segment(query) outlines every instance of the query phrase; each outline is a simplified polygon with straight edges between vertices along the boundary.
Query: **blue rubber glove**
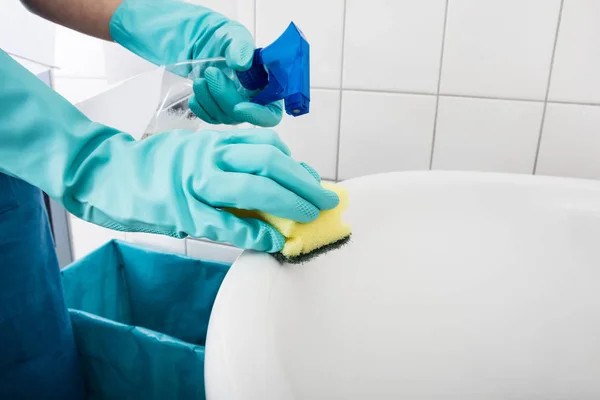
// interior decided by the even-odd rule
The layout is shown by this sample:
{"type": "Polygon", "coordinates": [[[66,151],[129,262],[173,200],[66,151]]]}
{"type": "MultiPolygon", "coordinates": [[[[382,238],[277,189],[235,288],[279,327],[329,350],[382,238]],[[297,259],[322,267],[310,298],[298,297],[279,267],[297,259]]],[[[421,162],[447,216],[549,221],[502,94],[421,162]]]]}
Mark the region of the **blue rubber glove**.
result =
{"type": "MultiPolygon", "coordinates": [[[[235,70],[242,71],[250,68],[255,47],[252,35],[244,26],[204,7],[173,0],[124,0],[114,13],[110,23],[110,30],[113,40],[131,51],[157,65],[167,65],[190,60],[200,60],[217,57],[224,57],[228,66],[235,70]]],[[[190,100],[190,109],[208,123],[236,124],[246,122],[259,126],[268,127],[277,125],[282,119],[282,101],[263,106],[251,103],[240,95],[232,81],[218,69],[213,67],[206,71],[205,77],[194,82],[195,97],[190,100]]]]}
{"type": "Polygon", "coordinates": [[[0,171],[24,180],[44,191],[77,217],[108,228],[117,230],[156,233],[181,238],[188,235],[229,243],[242,248],[271,252],[279,251],[283,247],[284,237],[269,225],[257,220],[239,218],[219,208],[259,210],[296,221],[307,222],[317,218],[320,209],[335,208],[339,200],[336,194],[322,188],[309,171],[289,156],[289,150],[273,131],[265,129],[235,130],[231,132],[202,131],[198,132],[176,131],[154,135],[143,141],[135,141],[132,136],[109,127],[93,122],[0,50],[0,171]]]}

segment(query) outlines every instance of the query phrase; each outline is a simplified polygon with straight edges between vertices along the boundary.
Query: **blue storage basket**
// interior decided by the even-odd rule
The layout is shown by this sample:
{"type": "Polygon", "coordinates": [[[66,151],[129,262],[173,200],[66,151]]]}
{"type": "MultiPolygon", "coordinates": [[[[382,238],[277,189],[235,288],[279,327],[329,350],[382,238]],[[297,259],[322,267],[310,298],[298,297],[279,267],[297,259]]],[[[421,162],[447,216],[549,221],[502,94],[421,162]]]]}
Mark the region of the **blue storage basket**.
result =
{"type": "Polygon", "coordinates": [[[65,268],[62,272],[65,300],[71,316],[76,341],[90,399],[145,399],[204,399],[204,347],[210,313],[218,290],[230,265],[198,260],[183,256],[159,252],[118,241],[111,241],[89,255],[65,268]]]}

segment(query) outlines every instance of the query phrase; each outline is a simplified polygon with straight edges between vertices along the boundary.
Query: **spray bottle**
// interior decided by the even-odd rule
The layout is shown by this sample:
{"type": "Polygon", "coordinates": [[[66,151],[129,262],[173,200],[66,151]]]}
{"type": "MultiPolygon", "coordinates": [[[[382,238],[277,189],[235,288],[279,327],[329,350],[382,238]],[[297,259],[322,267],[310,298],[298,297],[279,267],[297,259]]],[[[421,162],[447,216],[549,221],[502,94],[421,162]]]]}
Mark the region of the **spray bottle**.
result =
{"type": "Polygon", "coordinates": [[[203,122],[188,108],[188,99],[193,96],[193,81],[202,77],[208,67],[217,67],[233,82],[237,90],[243,97],[256,104],[265,105],[282,99],[287,114],[296,117],[309,113],[310,93],[309,54],[309,45],[300,29],[292,22],[278,39],[268,46],[255,50],[251,67],[245,71],[235,71],[227,66],[224,58],[216,58],[188,61],[165,66],[162,87],[162,100],[142,139],[159,132],[175,129],[197,130],[203,122]]]}

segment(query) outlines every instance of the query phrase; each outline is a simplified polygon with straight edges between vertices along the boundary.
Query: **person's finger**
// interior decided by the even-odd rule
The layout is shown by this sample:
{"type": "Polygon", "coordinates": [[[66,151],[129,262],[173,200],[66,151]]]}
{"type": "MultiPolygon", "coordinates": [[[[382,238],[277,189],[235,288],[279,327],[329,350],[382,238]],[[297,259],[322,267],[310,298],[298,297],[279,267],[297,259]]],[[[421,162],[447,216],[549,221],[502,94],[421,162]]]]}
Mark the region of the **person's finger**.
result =
{"type": "Polygon", "coordinates": [[[300,165],[306,169],[313,177],[316,181],[320,183],[321,182],[321,178],[317,171],[309,165],[303,162],[300,162],[300,165]]]}
{"type": "Polygon", "coordinates": [[[255,48],[252,36],[248,30],[243,25],[233,22],[228,25],[229,36],[232,37],[225,51],[226,64],[231,68],[238,71],[243,71],[249,69],[252,63],[255,48]]]}
{"type": "Polygon", "coordinates": [[[210,115],[206,111],[196,100],[195,96],[191,96],[188,101],[188,106],[193,113],[198,117],[204,121],[210,124],[217,124],[221,123],[216,120],[210,115]]]}
{"type": "Polygon", "coordinates": [[[253,175],[241,172],[222,172],[219,178],[206,182],[199,181],[194,183],[194,192],[199,200],[215,208],[233,208],[245,210],[259,210],[280,217],[303,223],[311,222],[319,216],[319,209],[301,197],[270,179],[262,176],[253,175]]]}
{"type": "Polygon", "coordinates": [[[282,102],[278,101],[264,106],[249,102],[240,102],[234,106],[233,111],[234,120],[235,119],[241,122],[245,122],[262,127],[273,127],[279,124],[282,118],[282,102]]]}
{"type": "Polygon", "coordinates": [[[212,119],[225,124],[234,124],[234,120],[225,112],[221,109],[213,97],[208,86],[208,83],[206,79],[202,78],[193,82],[193,89],[195,100],[206,112],[212,119]]]}
{"type": "Polygon", "coordinates": [[[339,203],[339,198],[335,192],[324,189],[302,165],[272,146],[251,144],[229,145],[222,153],[218,165],[222,170],[230,172],[241,172],[265,177],[272,180],[306,200],[321,210],[327,210],[336,207],[339,203]]]}
{"type": "Polygon", "coordinates": [[[280,101],[269,104],[265,106],[249,102],[239,93],[234,84],[222,71],[214,67],[208,67],[204,74],[207,84],[209,93],[223,113],[237,122],[246,122],[263,127],[272,127],[277,125],[282,119],[282,102],[280,101]]]}
{"type": "Polygon", "coordinates": [[[248,128],[244,129],[239,129],[234,132],[227,143],[234,144],[246,144],[269,145],[275,147],[285,155],[290,156],[291,152],[288,146],[284,143],[276,132],[270,129],[256,128],[248,128]]]}
{"type": "Polygon", "coordinates": [[[199,202],[195,203],[190,204],[190,213],[193,226],[187,232],[189,236],[208,239],[216,242],[227,243],[242,249],[249,249],[258,251],[271,253],[281,251],[285,243],[285,237],[273,227],[266,223],[257,219],[245,218],[239,218],[229,212],[222,210],[217,210],[199,202]]]}
{"type": "MultiPolygon", "coordinates": [[[[232,80],[227,77],[222,71],[215,67],[210,67],[205,70],[204,77],[206,80],[208,89],[211,96],[222,111],[228,116],[235,119],[234,112],[234,107],[239,103],[246,101],[236,88],[232,80]]],[[[241,120],[237,122],[246,122],[241,120]]]]}

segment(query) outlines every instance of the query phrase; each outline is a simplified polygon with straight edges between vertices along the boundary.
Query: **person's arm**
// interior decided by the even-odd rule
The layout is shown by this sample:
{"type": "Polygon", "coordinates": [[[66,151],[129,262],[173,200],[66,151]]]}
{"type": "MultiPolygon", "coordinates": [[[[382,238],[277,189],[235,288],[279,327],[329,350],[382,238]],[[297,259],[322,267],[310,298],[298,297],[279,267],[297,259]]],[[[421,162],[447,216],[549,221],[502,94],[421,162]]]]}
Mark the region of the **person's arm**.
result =
{"type": "Polygon", "coordinates": [[[110,21],[115,11],[123,0],[21,0],[27,9],[43,18],[85,34],[110,41],[113,41],[110,32],[110,21]]]}
{"type": "MultiPolygon", "coordinates": [[[[228,66],[236,70],[246,70],[252,63],[255,48],[253,37],[245,27],[210,9],[178,0],[165,1],[145,0],[21,0],[29,10],[51,21],[89,35],[115,42],[156,65],[166,65],[185,61],[219,57],[224,57],[228,66]]],[[[194,82],[194,95],[190,100],[190,107],[195,114],[208,123],[238,124],[245,122],[260,126],[269,127],[277,125],[282,120],[282,103],[278,102],[263,106],[251,102],[241,96],[222,71],[207,72],[207,76],[194,82]]]]}
{"type": "Polygon", "coordinates": [[[124,231],[156,233],[179,238],[190,236],[230,243],[239,247],[271,252],[280,251],[286,240],[276,229],[259,220],[239,218],[223,209],[256,210],[300,222],[310,222],[319,216],[319,210],[335,208],[339,201],[337,195],[323,188],[310,169],[291,158],[289,149],[273,131],[262,129],[193,132],[180,130],[153,135],[145,140],[136,141],[130,134],[93,122],[0,49],[0,172],[23,180],[41,189],[77,217],[107,228],[124,231]]]}

